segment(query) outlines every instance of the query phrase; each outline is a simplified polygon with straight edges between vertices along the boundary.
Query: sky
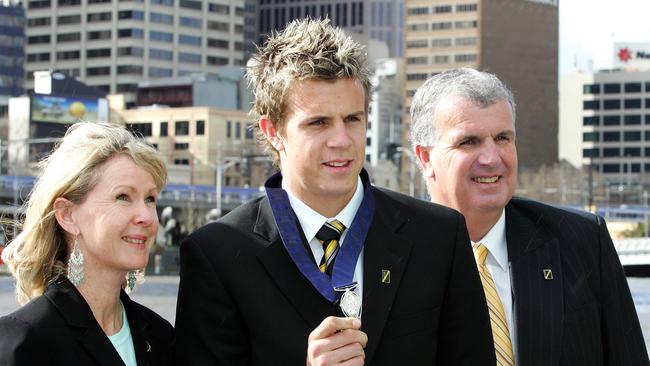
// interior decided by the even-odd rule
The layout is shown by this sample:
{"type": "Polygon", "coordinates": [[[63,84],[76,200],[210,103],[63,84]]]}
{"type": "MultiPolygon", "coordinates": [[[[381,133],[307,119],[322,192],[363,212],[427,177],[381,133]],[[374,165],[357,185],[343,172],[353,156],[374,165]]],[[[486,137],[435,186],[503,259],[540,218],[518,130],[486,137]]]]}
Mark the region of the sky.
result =
{"type": "Polygon", "coordinates": [[[650,43],[650,0],[559,0],[560,44],[559,54],[560,62],[559,68],[560,76],[573,70],[575,64],[581,71],[590,71],[594,68],[606,67],[611,64],[613,58],[612,49],[612,42],[645,42],[650,43]]]}

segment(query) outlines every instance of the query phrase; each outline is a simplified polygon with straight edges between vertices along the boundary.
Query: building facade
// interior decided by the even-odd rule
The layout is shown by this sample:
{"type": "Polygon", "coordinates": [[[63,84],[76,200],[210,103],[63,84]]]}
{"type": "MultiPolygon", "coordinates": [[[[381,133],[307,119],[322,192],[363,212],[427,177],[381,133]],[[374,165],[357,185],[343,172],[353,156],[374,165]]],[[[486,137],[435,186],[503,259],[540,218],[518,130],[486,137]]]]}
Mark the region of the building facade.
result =
{"type": "Polygon", "coordinates": [[[111,101],[111,114],[112,122],[126,125],[129,129],[142,136],[163,155],[169,171],[169,184],[175,184],[213,186],[217,185],[217,177],[221,175],[221,184],[225,187],[257,187],[262,186],[267,176],[272,171],[271,162],[255,139],[253,132],[250,128],[250,118],[247,112],[243,110],[200,107],[183,107],[179,108],[159,107],[144,107],[126,110],[122,108],[112,95],[108,97],[111,101]]]}
{"type": "Polygon", "coordinates": [[[24,3],[26,14],[26,89],[34,87],[31,78],[34,70],[58,70],[75,77],[89,85],[101,88],[108,93],[125,93],[128,105],[133,105],[138,81],[163,77],[182,76],[194,73],[212,74],[225,65],[244,65],[243,38],[244,5],[243,0],[160,0],[146,1],[74,0],[29,0],[24,3]]]}
{"type": "MultiPolygon", "coordinates": [[[[371,39],[383,42],[388,46],[390,52],[389,57],[401,57],[403,48],[402,42],[403,38],[404,0],[342,0],[338,1],[326,0],[257,0],[247,3],[247,40],[247,44],[263,44],[267,36],[273,31],[282,30],[286,24],[295,19],[307,17],[331,19],[333,24],[342,28],[351,33],[358,33],[366,35],[371,39]]],[[[248,51],[253,52],[254,48],[248,51]]]]}
{"type": "Polygon", "coordinates": [[[650,177],[650,71],[636,71],[614,70],[591,73],[574,72],[561,77],[560,98],[560,137],[559,154],[561,159],[565,159],[575,166],[591,169],[604,178],[608,185],[618,185],[626,187],[639,184],[646,185],[650,183],[646,177],[650,177]]]}
{"type": "MultiPolygon", "coordinates": [[[[406,77],[404,115],[404,146],[409,146],[407,141],[409,128],[408,107],[416,89],[428,78],[445,70],[462,67],[474,68],[494,73],[513,91],[517,104],[516,132],[520,169],[557,162],[558,120],[557,94],[558,54],[558,0],[405,0],[405,43],[406,77]]],[[[403,170],[402,190],[409,179],[403,170]]]]}
{"type": "Polygon", "coordinates": [[[0,106],[2,114],[6,114],[6,109],[8,105],[8,98],[18,96],[23,93],[24,66],[24,46],[25,38],[24,33],[25,21],[25,17],[23,8],[19,6],[4,6],[0,5],[0,106]]]}

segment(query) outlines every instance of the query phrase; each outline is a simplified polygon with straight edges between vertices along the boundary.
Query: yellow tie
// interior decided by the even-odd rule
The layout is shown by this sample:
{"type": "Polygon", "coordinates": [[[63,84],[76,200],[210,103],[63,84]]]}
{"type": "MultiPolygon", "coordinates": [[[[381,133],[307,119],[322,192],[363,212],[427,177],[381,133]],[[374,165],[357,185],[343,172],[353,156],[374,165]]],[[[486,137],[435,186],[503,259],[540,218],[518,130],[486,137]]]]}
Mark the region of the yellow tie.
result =
{"type": "Polygon", "coordinates": [[[493,280],[485,264],[488,253],[487,248],[480,243],[476,243],[473,248],[478,270],[484,290],[488,306],[492,330],[497,363],[498,366],[514,366],[514,357],[507,323],[504,311],[493,280]]]}
{"type": "Polygon", "coordinates": [[[323,246],[324,253],[319,265],[319,270],[324,273],[331,275],[332,273],[334,263],[339,247],[339,242],[341,235],[346,228],[342,223],[337,220],[333,220],[325,223],[317,233],[316,237],[323,246]]]}

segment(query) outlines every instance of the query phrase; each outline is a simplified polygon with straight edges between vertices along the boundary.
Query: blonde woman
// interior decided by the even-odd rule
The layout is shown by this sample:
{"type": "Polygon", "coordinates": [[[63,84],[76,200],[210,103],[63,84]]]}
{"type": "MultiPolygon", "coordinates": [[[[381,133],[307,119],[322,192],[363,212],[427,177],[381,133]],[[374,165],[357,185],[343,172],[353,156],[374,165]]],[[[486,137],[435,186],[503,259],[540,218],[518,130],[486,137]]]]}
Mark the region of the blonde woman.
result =
{"type": "Polygon", "coordinates": [[[104,124],[79,123],[70,127],[66,135],[51,155],[42,162],[42,172],[27,202],[22,232],[3,251],[2,258],[9,266],[16,280],[17,299],[24,307],[0,319],[0,365],[164,365],[169,363],[173,330],[170,324],[152,311],[130,300],[125,291],[133,289],[137,272],[146,267],[149,250],[155,239],[158,223],[155,200],[166,182],[166,172],[164,164],[156,151],[123,128],[104,124]]]}

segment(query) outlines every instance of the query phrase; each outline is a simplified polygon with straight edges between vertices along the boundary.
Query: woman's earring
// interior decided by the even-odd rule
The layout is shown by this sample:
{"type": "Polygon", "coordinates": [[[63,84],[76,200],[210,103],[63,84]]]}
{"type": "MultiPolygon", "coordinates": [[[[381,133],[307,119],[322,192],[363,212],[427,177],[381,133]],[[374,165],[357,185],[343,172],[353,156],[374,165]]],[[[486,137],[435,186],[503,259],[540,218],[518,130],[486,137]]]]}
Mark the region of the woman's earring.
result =
{"type": "Polygon", "coordinates": [[[136,284],[137,280],[137,271],[133,270],[132,271],[128,271],[127,276],[127,285],[126,292],[130,294],[133,290],[136,284]]]}
{"type": "Polygon", "coordinates": [[[84,268],[84,258],[83,254],[80,250],[78,240],[75,238],[73,249],[70,255],[67,268],[68,274],[68,278],[73,285],[78,286],[83,282],[84,276],[83,270],[84,268]]]}

